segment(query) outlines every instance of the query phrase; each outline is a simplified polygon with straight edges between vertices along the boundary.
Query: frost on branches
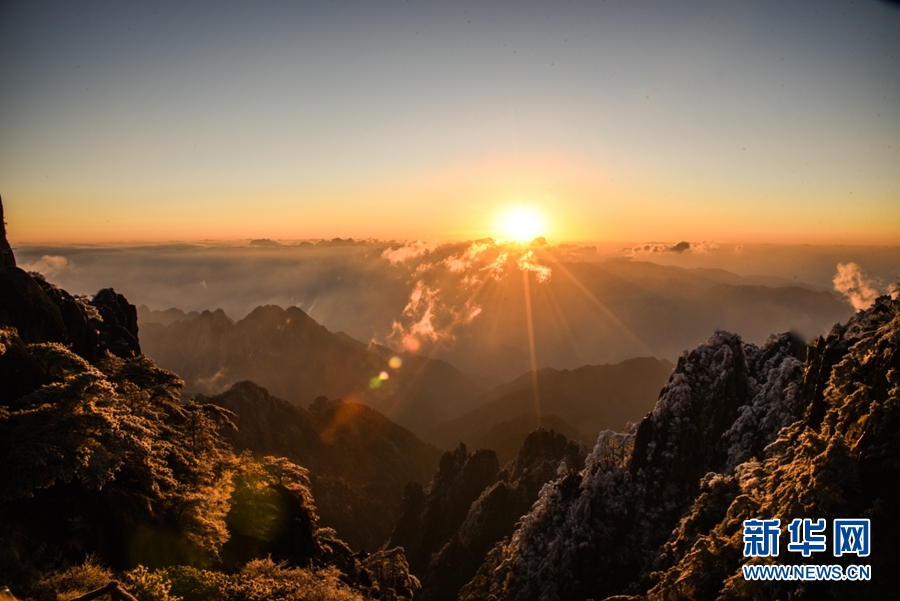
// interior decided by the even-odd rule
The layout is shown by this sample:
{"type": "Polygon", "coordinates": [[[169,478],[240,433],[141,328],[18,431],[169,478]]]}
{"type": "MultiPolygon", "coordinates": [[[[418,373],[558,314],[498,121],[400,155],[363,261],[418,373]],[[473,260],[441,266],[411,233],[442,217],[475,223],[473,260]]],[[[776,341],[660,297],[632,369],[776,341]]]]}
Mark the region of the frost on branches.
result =
{"type": "MultiPolygon", "coordinates": [[[[603,432],[581,472],[570,471],[545,485],[530,512],[522,518],[512,537],[497,544],[459,598],[534,599],[602,598],[623,594],[656,599],[785,597],[812,598],[821,589],[788,582],[746,582],[741,575],[741,524],[743,519],[777,517],[784,523],[796,517],[871,517],[883,542],[878,559],[886,574],[899,554],[886,542],[899,535],[897,518],[900,414],[897,405],[900,382],[900,303],[883,296],[868,311],[863,311],[807,349],[789,334],[771,336],[761,348],[719,331],[707,343],[683,355],[652,412],[642,421],[634,435],[603,432]]],[[[837,595],[877,593],[885,583],[874,580],[837,595]]]]}

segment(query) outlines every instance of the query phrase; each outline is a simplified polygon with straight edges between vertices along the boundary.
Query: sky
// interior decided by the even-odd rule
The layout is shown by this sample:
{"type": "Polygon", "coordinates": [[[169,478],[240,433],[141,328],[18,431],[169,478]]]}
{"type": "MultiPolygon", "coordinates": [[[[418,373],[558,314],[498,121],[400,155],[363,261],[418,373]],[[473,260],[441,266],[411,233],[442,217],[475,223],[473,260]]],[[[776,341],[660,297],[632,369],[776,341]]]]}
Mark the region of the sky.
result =
{"type": "Polygon", "coordinates": [[[736,243],[900,245],[900,6],[879,1],[715,2],[226,2],[0,2],[0,187],[13,244],[147,242],[182,240],[353,238],[462,240],[501,235],[501,214],[518,206],[540,214],[540,233],[556,241],[711,241],[736,243]]]}

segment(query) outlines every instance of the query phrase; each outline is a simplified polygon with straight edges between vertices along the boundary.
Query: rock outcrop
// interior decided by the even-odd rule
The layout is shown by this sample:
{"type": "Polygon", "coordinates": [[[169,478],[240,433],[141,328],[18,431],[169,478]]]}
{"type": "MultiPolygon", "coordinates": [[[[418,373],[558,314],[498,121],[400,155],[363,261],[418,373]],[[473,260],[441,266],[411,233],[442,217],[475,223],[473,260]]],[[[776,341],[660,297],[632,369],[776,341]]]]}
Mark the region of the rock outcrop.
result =
{"type": "Polygon", "coordinates": [[[0,267],[16,267],[15,258],[7,238],[6,225],[2,202],[2,198],[0,198],[0,267]]]}
{"type": "Polygon", "coordinates": [[[882,577],[866,582],[747,581],[743,576],[742,522],[751,518],[779,518],[784,526],[795,518],[869,518],[878,529],[879,552],[865,560],[782,553],[780,563],[870,563],[873,573],[888,574],[898,559],[900,492],[900,378],[900,302],[884,297],[814,344],[800,362],[801,345],[789,335],[773,336],[762,348],[742,342],[735,334],[717,333],[707,344],[683,355],[653,411],[642,421],[635,434],[602,435],[581,472],[570,471],[545,487],[533,509],[524,516],[512,538],[495,546],[475,577],[461,590],[460,599],[534,599],[605,598],[620,594],[653,599],[780,598],[890,598],[890,579],[882,577]]]}
{"type": "MultiPolygon", "coordinates": [[[[6,237],[4,221],[0,235],[0,324],[15,328],[19,337],[26,343],[61,343],[71,348],[74,353],[92,363],[101,360],[107,351],[121,358],[138,357],[141,353],[138,337],[137,309],[111,288],[101,290],[92,298],[74,296],[46,281],[40,274],[28,273],[17,267],[13,253],[6,237]]],[[[0,223],[3,217],[2,204],[0,201],[0,223]]]]}
{"type": "Polygon", "coordinates": [[[423,574],[427,568],[432,554],[443,546],[464,521],[471,505],[485,489],[496,481],[499,471],[496,455],[492,450],[479,450],[469,453],[463,443],[456,450],[443,452],[439,466],[426,492],[418,482],[410,484],[405,492],[402,511],[389,542],[390,547],[400,546],[404,548],[413,574],[423,574]]]}
{"type": "Polygon", "coordinates": [[[503,539],[511,536],[518,521],[529,511],[544,485],[570,470],[578,471],[583,468],[586,450],[582,444],[567,440],[565,436],[550,430],[538,429],[527,436],[516,459],[508,463],[500,472],[495,483],[485,488],[476,500],[471,504],[464,520],[446,543],[433,555],[421,580],[423,587],[416,599],[428,601],[455,600],[461,587],[472,578],[493,546],[503,539]]]}

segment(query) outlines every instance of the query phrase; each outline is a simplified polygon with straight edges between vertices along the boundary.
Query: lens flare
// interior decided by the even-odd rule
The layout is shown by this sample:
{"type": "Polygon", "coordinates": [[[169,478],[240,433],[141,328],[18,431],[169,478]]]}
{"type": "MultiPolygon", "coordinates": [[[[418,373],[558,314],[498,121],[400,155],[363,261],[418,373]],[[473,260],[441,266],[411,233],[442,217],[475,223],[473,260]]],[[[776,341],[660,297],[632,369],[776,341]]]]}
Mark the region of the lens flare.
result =
{"type": "Polygon", "coordinates": [[[416,352],[420,349],[421,345],[419,341],[416,337],[411,335],[408,335],[403,338],[403,345],[406,350],[410,352],[416,352]]]}

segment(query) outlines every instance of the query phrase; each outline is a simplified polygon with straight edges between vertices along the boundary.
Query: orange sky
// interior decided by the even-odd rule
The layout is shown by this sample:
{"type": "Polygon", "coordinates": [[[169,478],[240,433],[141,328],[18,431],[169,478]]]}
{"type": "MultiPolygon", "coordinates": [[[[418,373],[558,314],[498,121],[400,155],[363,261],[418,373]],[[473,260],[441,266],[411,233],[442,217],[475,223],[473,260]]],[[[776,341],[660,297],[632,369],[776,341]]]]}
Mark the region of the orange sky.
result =
{"type": "Polygon", "coordinates": [[[180,240],[268,238],[287,239],[344,237],[394,239],[436,238],[446,240],[504,237],[499,217],[511,207],[521,206],[535,208],[543,217],[542,235],[557,241],[713,240],[739,243],[900,244],[900,202],[894,202],[890,192],[875,189],[846,192],[818,188],[792,189],[763,183],[732,189],[727,186],[671,179],[645,183],[638,173],[589,173],[587,169],[536,160],[531,166],[467,165],[434,174],[372,178],[356,182],[274,187],[263,183],[242,187],[180,190],[150,188],[107,191],[52,190],[3,192],[11,241],[22,243],[70,242],[75,243],[144,242],[180,240]]]}
{"type": "Polygon", "coordinates": [[[40,10],[28,2],[6,8],[0,48],[0,186],[14,243],[71,242],[85,243],[216,239],[299,238],[466,239],[498,235],[497,216],[511,206],[533,206],[547,217],[544,235],[556,241],[701,241],[900,245],[900,10],[878,1],[848,5],[838,0],[805,4],[686,2],[674,7],[637,3],[574,2],[550,13],[539,3],[355,4],[345,5],[283,4],[260,10],[243,4],[152,7],[117,3],[40,10]]]}

